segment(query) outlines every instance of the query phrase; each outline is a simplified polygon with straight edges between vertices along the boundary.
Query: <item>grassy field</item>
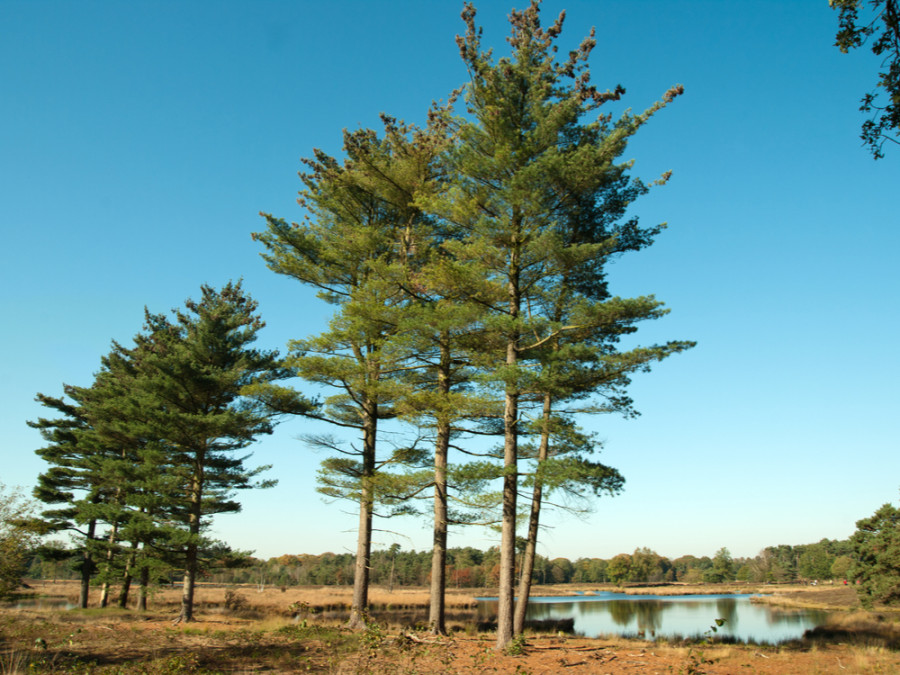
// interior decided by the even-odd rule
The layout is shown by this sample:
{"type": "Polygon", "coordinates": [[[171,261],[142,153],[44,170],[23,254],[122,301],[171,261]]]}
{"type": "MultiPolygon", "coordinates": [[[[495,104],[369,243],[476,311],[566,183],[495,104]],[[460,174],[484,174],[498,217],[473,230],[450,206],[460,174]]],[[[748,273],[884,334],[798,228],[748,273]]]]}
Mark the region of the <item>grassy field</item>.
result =
{"type": "MultiPolygon", "coordinates": [[[[427,589],[372,589],[377,618],[367,631],[353,632],[343,629],[339,615],[349,601],[349,589],[342,588],[236,589],[200,587],[196,622],[173,626],[180,596],[178,588],[157,592],[146,615],[132,610],[105,609],[69,610],[6,607],[0,610],[0,673],[252,673],[260,672],[379,673],[606,673],[617,675],[624,673],[765,673],[776,675],[791,673],[900,673],[900,629],[892,614],[874,614],[856,611],[845,587],[779,587],[777,597],[787,602],[809,602],[840,610],[833,622],[802,641],[778,647],[707,644],[678,644],[607,638],[591,639],[561,635],[528,635],[515,654],[498,654],[493,648],[494,636],[463,617],[474,615],[474,596],[491,594],[491,588],[452,591],[447,605],[460,616],[451,622],[452,637],[437,638],[417,629],[411,616],[427,607],[427,589]]],[[[33,594],[74,601],[77,589],[74,584],[36,584],[33,594]]],[[[651,587],[628,592],[677,593],[722,592],[720,587],[651,587]]],[[[576,590],[568,585],[535,589],[535,595],[568,594],[576,590]]],[[[601,587],[578,587],[578,591],[593,592],[601,587]]]]}

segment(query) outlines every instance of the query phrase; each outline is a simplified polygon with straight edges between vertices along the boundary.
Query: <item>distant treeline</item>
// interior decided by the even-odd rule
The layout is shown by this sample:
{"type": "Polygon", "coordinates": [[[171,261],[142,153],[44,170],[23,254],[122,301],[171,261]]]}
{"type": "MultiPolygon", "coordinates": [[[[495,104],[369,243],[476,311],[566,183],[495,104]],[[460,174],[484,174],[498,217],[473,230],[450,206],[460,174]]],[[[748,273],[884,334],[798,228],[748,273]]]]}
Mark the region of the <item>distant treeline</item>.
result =
{"type": "MultiPolygon", "coordinates": [[[[753,558],[733,558],[724,547],[714,557],[686,555],[673,560],[642,547],[629,554],[619,554],[610,559],[592,558],[566,559],[537,556],[532,579],[535,584],[593,583],[649,583],[660,582],[719,583],[739,581],[758,583],[779,583],[820,580],[845,579],[852,563],[850,542],[824,539],[818,543],[794,546],[784,545],[767,547],[753,558]]],[[[324,585],[351,585],[354,577],[355,555],[348,553],[284,555],[264,560],[247,557],[239,567],[212,566],[202,581],[226,584],[255,584],[269,586],[324,585]]],[[[427,586],[430,579],[431,551],[406,551],[394,548],[372,552],[370,574],[372,584],[387,586],[427,586]]],[[[452,588],[488,587],[498,585],[500,565],[498,548],[494,547],[485,551],[467,547],[448,549],[447,584],[452,588]]],[[[76,572],[58,553],[52,557],[34,556],[28,575],[34,579],[76,578],[76,572]]]]}

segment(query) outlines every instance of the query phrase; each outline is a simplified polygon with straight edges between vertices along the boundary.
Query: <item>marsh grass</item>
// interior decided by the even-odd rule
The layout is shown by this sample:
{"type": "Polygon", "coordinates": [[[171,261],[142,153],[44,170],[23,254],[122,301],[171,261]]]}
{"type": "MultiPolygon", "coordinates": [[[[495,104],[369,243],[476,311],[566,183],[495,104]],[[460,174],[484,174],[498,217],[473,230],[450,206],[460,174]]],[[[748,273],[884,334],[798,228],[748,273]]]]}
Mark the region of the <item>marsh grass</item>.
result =
{"type": "Polygon", "coordinates": [[[850,586],[836,586],[796,586],[774,587],[767,594],[751,598],[751,603],[832,612],[835,611],[858,611],[861,607],[858,597],[854,588],[850,586]]]}
{"type": "Polygon", "coordinates": [[[895,651],[900,651],[900,624],[895,620],[888,620],[882,615],[863,612],[855,612],[851,614],[833,616],[823,625],[807,631],[802,639],[803,643],[820,645],[825,644],[843,643],[859,647],[895,651]]]}

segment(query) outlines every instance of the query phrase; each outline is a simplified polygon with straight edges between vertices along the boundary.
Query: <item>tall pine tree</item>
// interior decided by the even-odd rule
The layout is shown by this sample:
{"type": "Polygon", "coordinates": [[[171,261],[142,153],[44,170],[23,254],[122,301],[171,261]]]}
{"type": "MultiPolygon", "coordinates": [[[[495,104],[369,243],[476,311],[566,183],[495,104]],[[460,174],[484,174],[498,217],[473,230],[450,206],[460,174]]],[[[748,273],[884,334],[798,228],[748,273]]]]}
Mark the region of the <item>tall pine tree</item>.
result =
{"type": "Polygon", "coordinates": [[[559,324],[529,311],[530,304],[560,282],[564,270],[577,265],[586,271],[607,257],[612,247],[609,241],[570,241],[559,231],[572,209],[601,195],[613,174],[622,172],[615,159],[624,151],[628,139],[653,113],[680,93],[680,87],[668,91],[664,100],[640,115],[625,114],[613,123],[610,116],[598,115],[592,122],[583,119],[625,92],[621,87],[603,93],[591,84],[587,61],[596,42],[592,34],[564,60],[557,62],[555,40],[561,32],[564,14],[546,29],[541,26],[537,1],[524,10],[510,14],[512,56],[495,61],[490,50],[483,50],[472,4],[467,4],[462,14],[467,31],[456,39],[470,76],[464,96],[470,118],[459,121],[455,133],[458,140],[449,157],[451,187],[431,204],[434,211],[455,224],[461,238],[446,245],[455,260],[458,284],[470,299],[482,303],[492,314],[487,323],[496,334],[499,348],[483,360],[488,380],[504,390],[504,456],[497,647],[506,649],[513,637],[513,612],[520,419],[520,402],[533,377],[525,355],[555,337],[604,320],[602,309],[586,305],[581,325],[559,324]]]}
{"type": "MultiPolygon", "coordinates": [[[[403,265],[415,255],[413,235],[421,213],[412,203],[409,184],[426,179],[434,152],[422,142],[414,146],[405,140],[414,130],[385,115],[383,138],[371,130],[345,131],[343,148],[347,158],[342,163],[317,149],[313,158],[304,161],[309,171],[300,175],[305,185],[299,201],[310,214],[302,224],[291,224],[266,214],[268,230],[254,235],[267,249],[263,256],[270,268],[317,289],[319,297],[337,308],[328,330],[318,336],[292,342],[288,362],[298,376],[337,391],[308,416],[360,433],[361,443],[346,450],[351,456],[329,458],[323,468],[326,494],[350,496],[358,500],[359,516],[353,599],[350,626],[362,627],[367,606],[373,518],[377,496],[387,494],[381,469],[402,460],[389,452],[379,455],[378,433],[379,421],[396,417],[397,375],[406,369],[407,344],[400,332],[400,317],[409,298],[397,282],[393,266],[403,265]]],[[[338,444],[320,436],[317,442],[337,448],[338,444]]]]}

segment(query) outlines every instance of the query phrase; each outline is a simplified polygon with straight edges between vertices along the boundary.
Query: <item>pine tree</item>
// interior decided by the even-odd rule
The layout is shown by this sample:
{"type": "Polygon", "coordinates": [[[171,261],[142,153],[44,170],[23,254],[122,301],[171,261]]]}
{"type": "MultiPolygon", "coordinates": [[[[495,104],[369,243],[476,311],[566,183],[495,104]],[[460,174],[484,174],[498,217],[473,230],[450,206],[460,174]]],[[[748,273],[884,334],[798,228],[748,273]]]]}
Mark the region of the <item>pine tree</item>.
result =
{"type": "Polygon", "coordinates": [[[625,114],[613,123],[609,115],[584,124],[582,118],[625,93],[621,87],[604,94],[591,84],[587,61],[596,42],[592,34],[565,61],[556,62],[554,41],[562,30],[563,14],[548,28],[541,28],[538,2],[533,2],[528,9],[510,13],[512,57],[494,61],[491,51],[483,51],[473,5],[467,3],[462,15],[467,32],[456,39],[471,78],[464,93],[470,119],[459,121],[455,133],[458,140],[449,157],[451,188],[431,205],[437,214],[455,224],[461,238],[446,245],[455,262],[454,274],[460,291],[487,308],[492,315],[487,324],[496,334],[501,347],[483,359],[488,379],[504,391],[504,457],[497,648],[506,648],[512,640],[520,418],[520,399],[529,386],[530,374],[523,355],[540,345],[575,328],[527,312],[531,301],[559,282],[562,271],[577,262],[589,275],[592,261],[605,259],[610,250],[610,241],[571,242],[564,239],[559,228],[573,208],[600,195],[621,167],[614,164],[629,138],[655,111],[681,93],[680,87],[668,91],[664,100],[641,115],[625,114]]]}
{"type": "Polygon", "coordinates": [[[145,312],[145,331],[135,339],[141,353],[139,394],[147,414],[146,425],[149,436],[163,443],[172,475],[179,480],[180,494],[172,512],[180,524],[180,539],[175,531],[169,535],[180,548],[185,571],[180,621],[192,621],[194,589],[204,543],[202,533],[211,515],[240,511],[240,504],[233,499],[235,490],[271,486],[273,481],[254,482],[255,476],[269,467],[246,468],[244,457],[234,454],[252,443],[257,436],[271,432],[273,424],[270,412],[257,402],[244,396],[244,388],[286,376],[275,353],[250,347],[264,324],[256,312],[258,304],[244,293],[240,283],[229,283],[220,290],[203,285],[201,300],[186,300],[185,310],[176,310],[171,320],[164,315],[145,312]]]}
{"type": "Polygon", "coordinates": [[[451,467],[450,452],[453,445],[473,431],[466,424],[495,412],[496,402],[474,390],[470,383],[474,374],[469,355],[475,347],[479,332],[480,308],[471,303],[455,302],[452,298],[442,297],[439,288],[426,283],[430,265],[442,265],[440,258],[434,261],[426,261],[418,271],[419,282],[402,319],[402,332],[410,341],[411,364],[413,368],[403,380],[404,388],[398,398],[397,407],[403,419],[408,420],[434,439],[433,464],[430,481],[433,486],[433,528],[429,624],[433,634],[445,634],[445,604],[448,528],[451,523],[469,520],[450,506],[453,502],[451,472],[460,475],[462,466],[451,467]]]}
{"type": "MultiPolygon", "coordinates": [[[[26,423],[39,431],[48,444],[35,453],[50,465],[46,472],[39,474],[34,492],[34,498],[52,507],[43,511],[42,517],[47,532],[69,532],[83,538],[79,563],[80,583],[79,607],[86,608],[88,604],[90,581],[96,570],[96,557],[100,545],[97,536],[97,517],[93,510],[109,496],[104,491],[98,465],[108,450],[92,438],[92,431],[78,399],[52,397],[38,393],[35,400],[61,416],[55,419],[43,418],[26,423]]],[[[78,395],[78,389],[66,388],[70,397],[78,395]]]]}
{"type": "MultiPolygon", "coordinates": [[[[268,231],[253,235],[268,249],[263,257],[272,271],[292,277],[319,290],[319,297],[338,308],[326,333],[291,343],[288,364],[298,376],[338,391],[308,416],[360,433],[362,443],[356,450],[342,448],[353,456],[329,458],[322,469],[326,494],[356,498],[359,506],[356,564],[350,626],[362,627],[368,598],[372,521],[377,498],[393,492],[381,470],[409,456],[405,449],[379,457],[378,438],[379,421],[396,417],[397,375],[404,370],[407,353],[398,329],[400,314],[408,299],[390,270],[414,255],[411,233],[419,216],[404,183],[417,180],[429,161],[409,152],[412,147],[403,140],[413,130],[385,115],[385,137],[379,138],[371,129],[344,133],[344,151],[348,158],[342,163],[318,150],[305,162],[309,172],[300,175],[305,185],[300,201],[311,216],[298,226],[266,214],[268,231]],[[401,184],[387,178],[395,174],[395,162],[408,172],[401,184]]],[[[329,437],[317,437],[314,442],[337,449],[341,446],[329,437]]]]}
{"type": "Polygon", "coordinates": [[[129,508],[126,502],[133,489],[133,467],[137,466],[141,437],[127,428],[134,411],[127,406],[129,390],[134,384],[129,372],[128,361],[129,356],[125,349],[114,342],[112,351],[101,360],[101,367],[91,387],[66,386],[67,394],[81,403],[81,412],[90,429],[89,438],[101,452],[96,453],[97,460],[92,469],[97,486],[106,497],[101,500],[84,500],[76,503],[81,517],[107,525],[99,574],[102,584],[99,607],[107,607],[112,583],[118,578],[121,548],[120,529],[129,517],[129,508]]]}
{"type": "Polygon", "coordinates": [[[159,431],[150,424],[154,410],[161,402],[149,399],[141,389],[147,372],[141,368],[144,360],[152,355],[149,341],[143,340],[139,346],[128,349],[114,342],[112,351],[102,359],[102,367],[90,389],[68,388],[82,403],[84,416],[89,422],[94,436],[116,451],[105,458],[100,473],[111,497],[102,509],[102,521],[109,523],[105,569],[100,573],[104,580],[100,604],[106,607],[111,583],[120,582],[119,606],[126,607],[133,577],[138,574],[141,584],[138,607],[145,610],[151,569],[157,577],[174,564],[172,537],[177,528],[173,527],[181,492],[180,478],[172,469],[172,458],[166,440],[154,435],[159,431]]]}
{"type": "Polygon", "coordinates": [[[458,94],[454,92],[447,106],[431,108],[425,130],[396,123],[392,118],[384,117],[392,151],[390,158],[366,157],[365,164],[377,193],[402,217],[404,253],[378,266],[378,276],[384,286],[400,288],[403,300],[397,313],[396,344],[404,351],[405,369],[398,379],[394,407],[399,417],[414,424],[420,433],[433,440],[434,449],[430,478],[424,472],[409,474],[405,494],[412,495],[418,487],[433,486],[433,535],[429,621],[433,634],[446,633],[444,609],[448,528],[456,517],[450,507],[449,458],[452,442],[470,431],[462,425],[465,420],[489,414],[492,402],[474,392],[471,386],[472,368],[468,355],[479,341],[482,309],[474,303],[462,301],[456,289],[444,279],[446,253],[441,244],[456,236],[451,222],[434,217],[422,208],[448,185],[443,156],[453,140],[446,134],[453,102],[458,94]]]}

